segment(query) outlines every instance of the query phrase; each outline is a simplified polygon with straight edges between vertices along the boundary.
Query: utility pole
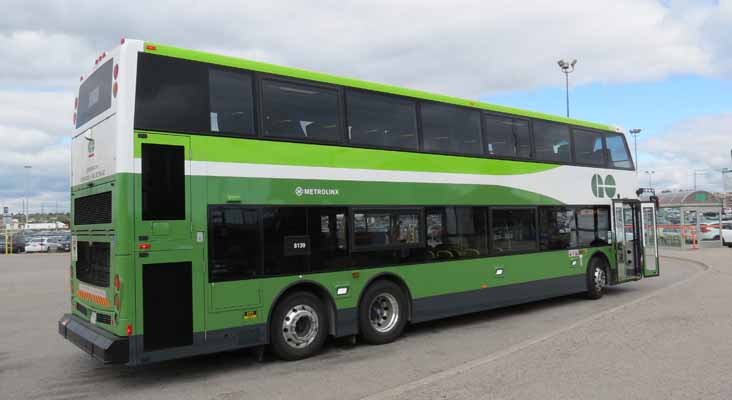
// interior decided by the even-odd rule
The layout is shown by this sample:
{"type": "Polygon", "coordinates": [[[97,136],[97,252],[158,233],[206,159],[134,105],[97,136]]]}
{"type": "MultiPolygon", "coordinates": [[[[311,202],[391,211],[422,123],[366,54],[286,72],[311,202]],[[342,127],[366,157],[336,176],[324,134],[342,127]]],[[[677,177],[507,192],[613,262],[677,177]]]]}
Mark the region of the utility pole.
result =
{"type": "Polygon", "coordinates": [[[569,109],[568,78],[569,74],[574,71],[574,68],[578,60],[574,59],[570,62],[569,62],[562,59],[557,62],[562,71],[565,75],[565,82],[566,104],[566,115],[568,119],[570,115],[569,109]]]}
{"type": "Polygon", "coordinates": [[[31,165],[25,165],[23,169],[27,171],[26,175],[25,188],[25,227],[23,228],[27,229],[28,223],[29,206],[28,199],[28,185],[30,173],[31,165]]]}

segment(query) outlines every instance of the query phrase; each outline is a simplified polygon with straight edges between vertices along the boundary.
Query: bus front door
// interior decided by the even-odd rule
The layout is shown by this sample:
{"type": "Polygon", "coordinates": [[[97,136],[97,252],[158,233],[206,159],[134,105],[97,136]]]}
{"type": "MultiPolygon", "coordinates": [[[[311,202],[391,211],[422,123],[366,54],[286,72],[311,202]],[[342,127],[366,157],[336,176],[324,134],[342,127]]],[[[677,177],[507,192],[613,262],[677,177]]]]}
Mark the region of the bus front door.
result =
{"type": "Polygon", "coordinates": [[[613,203],[614,219],[613,219],[617,268],[615,275],[615,282],[618,283],[633,280],[637,280],[641,278],[643,256],[642,255],[640,239],[640,202],[636,200],[614,200],[613,203]]]}
{"type": "Polygon", "coordinates": [[[659,267],[659,258],[657,238],[657,224],[655,203],[651,202],[641,202],[641,213],[644,262],[643,269],[643,277],[650,277],[659,276],[660,272],[659,267]]]}

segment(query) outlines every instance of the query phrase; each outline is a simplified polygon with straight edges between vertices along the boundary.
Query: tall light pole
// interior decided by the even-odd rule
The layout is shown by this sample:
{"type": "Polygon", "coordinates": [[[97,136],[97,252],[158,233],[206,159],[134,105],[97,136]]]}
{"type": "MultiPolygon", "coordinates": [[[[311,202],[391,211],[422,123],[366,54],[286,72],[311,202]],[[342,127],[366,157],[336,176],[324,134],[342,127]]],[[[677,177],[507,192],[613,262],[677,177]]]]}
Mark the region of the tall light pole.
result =
{"type": "Polygon", "coordinates": [[[574,68],[578,60],[574,59],[568,62],[561,58],[557,63],[565,75],[566,109],[567,119],[570,115],[569,110],[569,104],[568,83],[568,75],[575,70],[574,68]]]}
{"type": "Polygon", "coordinates": [[[23,228],[27,229],[28,223],[29,204],[28,201],[28,185],[30,173],[31,165],[25,165],[24,170],[28,172],[26,172],[25,189],[25,227],[23,228]]]}
{"type": "Polygon", "coordinates": [[[654,173],[655,175],[655,170],[648,170],[644,172],[647,174],[648,174],[649,182],[649,188],[653,189],[652,181],[652,177],[654,173]]]}
{"type": "Polygon", "coordinates": [[[634,140],[634,158],[636,173],[636,177],[638,174],[638,166],[637,145],[637,137],[640,133],[643,130],[639,128],[634,128],[629,130],[629,133],[633,136],[634,140]]]}

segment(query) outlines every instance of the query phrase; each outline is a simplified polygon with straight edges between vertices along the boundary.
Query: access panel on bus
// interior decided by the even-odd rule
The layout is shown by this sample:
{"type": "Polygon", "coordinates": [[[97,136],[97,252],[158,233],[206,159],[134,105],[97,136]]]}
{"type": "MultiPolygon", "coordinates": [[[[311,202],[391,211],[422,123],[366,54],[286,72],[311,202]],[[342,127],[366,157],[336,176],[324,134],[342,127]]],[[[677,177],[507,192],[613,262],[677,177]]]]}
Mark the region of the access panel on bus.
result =
{"type": "Polygon", "coordinates": [[[186,136],[163,134],[137,133],[135,139],[135,234],[137,243],[149,245],[149,251],[189,248],[192,239],[191,216],[191,188],[190,175],[186,173],[190,168],[190,139],[186,136]]]}

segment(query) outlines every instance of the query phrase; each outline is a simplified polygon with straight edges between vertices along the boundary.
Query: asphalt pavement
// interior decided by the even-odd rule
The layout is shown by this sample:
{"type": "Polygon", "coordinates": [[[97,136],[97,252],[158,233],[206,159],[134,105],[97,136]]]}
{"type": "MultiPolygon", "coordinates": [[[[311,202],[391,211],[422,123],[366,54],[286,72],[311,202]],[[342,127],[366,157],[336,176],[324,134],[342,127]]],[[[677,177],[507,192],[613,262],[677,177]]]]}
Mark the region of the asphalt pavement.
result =
{"type": "Polygon", "coordinates": [[[139,368],[100,364],[56,334],[56,321],[69,308],[68,277],[68,254],[0,256],[0,399],[319,399],[563,399],[732,399],[732,248],[682,252],[665,252],[662,261],[662,276],[609,288],[606,296],[596,302],[572,296],[411,326],[401,339],[389,345],[373,346],[330,341],[322,355],[306,360],[286,363],[269,357],[260,364],[249,351],[237,351],[173,361],[139,368]]]}

